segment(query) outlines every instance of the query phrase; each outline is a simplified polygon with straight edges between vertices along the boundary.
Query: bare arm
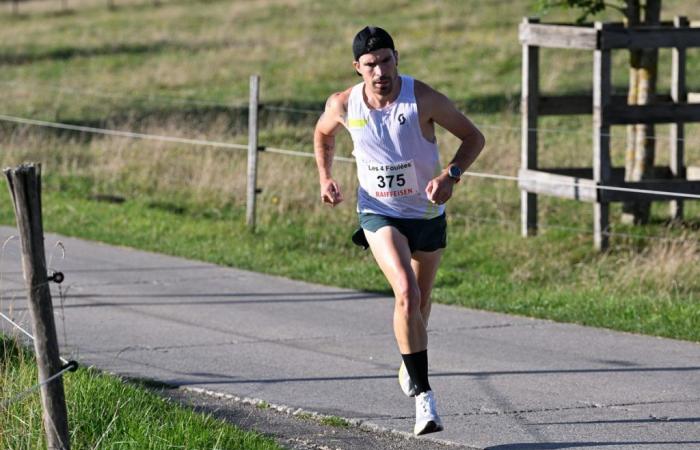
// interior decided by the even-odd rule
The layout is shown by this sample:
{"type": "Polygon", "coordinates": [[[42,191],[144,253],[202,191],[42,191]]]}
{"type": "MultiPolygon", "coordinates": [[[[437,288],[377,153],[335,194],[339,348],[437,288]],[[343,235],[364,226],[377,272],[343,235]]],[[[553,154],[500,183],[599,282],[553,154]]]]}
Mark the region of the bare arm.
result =
{"type": "MultiPolygon", "coordinates": [[[[485,139],[483,135],[477,128],[465,115],[461,113],[447,97],[420,82],[417,92],[421,101],[421,120],[428,120],[441,126],[461,140],[461,144],[447,166],[456,165],[463,172],[469,168],[479,155],[485,144],[485,139]]],[[[429,199],[438,204],[445,203],[451,196],[455,181],[447,175],[447,167],[440,175],[429,182],[426,191],[429,199]]]]}
{"type": "Polygon", "coordinates": [[[434,116],[434,121],[438,124],[452,133],[462,141],[453,158],[447,166],[454,164],[458,166],[462,172],[466,171],[476,159],[485,145],[485,138],[475,125],[454,106],[446,97],[442,96],[442,106],[438,107],[434,116]]]}
{"type": "Polygon", "coordinates": [[[346,92],[331,95],[327,100],[325,109],[317,123],[314,132],[314,150],[317,167],[319,174],[319,179],[321,194],[321,200],[333,206],[343,201],[343,197],[338,184],[332,177],[332,166],[335,149],[335,135],[344,122],[347,97],[346,92]]]}

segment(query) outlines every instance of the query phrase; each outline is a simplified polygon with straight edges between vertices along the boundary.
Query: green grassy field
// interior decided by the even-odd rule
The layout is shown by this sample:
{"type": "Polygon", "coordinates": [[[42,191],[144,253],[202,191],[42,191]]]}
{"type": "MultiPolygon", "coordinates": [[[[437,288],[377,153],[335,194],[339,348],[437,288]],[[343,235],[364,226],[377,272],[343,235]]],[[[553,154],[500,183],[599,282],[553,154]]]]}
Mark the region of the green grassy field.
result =
{"type": "MultiPolygon", "coordinates": [[[[12,15],[10,3],[0,3],[0,114],[83,125],[225,142],[246,143],[249,75],[261,75],[260,144],[311,153],[313,125],[328,95],[359,81],[352,71],[350,45],[353,34],[367,23],[382,25],[394,35],[400,55],[400,70],[425,81],[447,94],[481,127],[489,142],[473,171],[514,175],[520,164],[520,49],[516,29],[523,16],[533,15],[535,0],[313,1],[309,0],[185,1],[115,0],[116,9],[107,9],[103,0],[68,0],[68,11],[61,10],[59,1],[22,1],[19,16],[12,15]]],[[[245,153],[234,150],[93,135],[0,122],[0,165],[7,166],[26,161],[42,162],[44,177],[44,220],[45,230],[327,284],[388,293],[386,282],[369,256],[348,240],[356,222],[354,210],[356,178],[351,164],[337,163],[334,172],[345,192],[347,202],[332,210],[318,203],[317,175],[313,159],[260,153],[258,227],[252,234],[245,229],[245,153]],[[98,201],[106,196],[123,198],[122,204],[98,201]]],[[[592,249],[592,206],[540,196],[541,234],[528,240],[519,237],[520,194],[513,182],[470,178],[461,183],[448,207],[450,237],[433,296],[439,302],[700,342],[699,205],[687,202],[685,223],[667,223],[667,204],[654,204],[651,225],[635,228],[620,224],[620,205],[612,207],[612,249],[601,255],[592,249]]],[[[146,392],[84,369],[65,378],[75,448],[92,448],[102,436],[105,448],[275,448],[255,435],[241,435],[211,419],[167,406],[146,392]],[[156,424],[141,418],[168,415],[156,424]]],[[[541,166],[589,166],[591,159],[591,117],[541,119],[541,166]]],[[[542,92],[564,93],[591,91],[592,55],[586,51],[543,50],[542,92]]],[[[35,449],[41,440],[38,395],[0,413],[0,447],[35,449]]],[[[0,390],[3,398],[31,385],[36,376],[25,354],[3,339],[0,390]]],[[[686,157],[688,165],[700,165],[700,126],[686,127],[686,157]]],[[[614,90],[625,93],[627,54],[614,53],[614,90]]],[[[700,92],[700,51],[688,51],[689,89],[700,92]]],[[[688,1],[665,0],[663,18],[697,14],[688,1]]],[[[625,129],[614,128],[612,141],[614,165],[623,165],[625,129]]],[[[658,126],[657,164],[667,164],[668,129],[658,126]]],[[[660,52],[660,92],[668,91],[670,51],[660,52]]],[[[15,222],[8,193],[0,195],[0,224],[15,222]]],[[[457,147],[455,139],[439,131],[443,162],[457,147]]],[[[576,14],[554,10],[545,21],[571,21],[576,14]]],[[[346,135],[338,139],[338,155],[349,156],[352,148],[346,135]]],[[[602,18],[620,20],[612,12],[602,18]]]]}
{"type": "MultiPolygon", "coordinates": [[[[78,450],[86,449],[131,449],[135,450],[156,449],[220,449],[271,450],[280,448],[274,441],[253,432],[245,432],[227,423],[170,403],[137,383],[127,383],[90,369],[79,368],[75,373],[69,372],[63,377],[69,421],[71,448],[78,450]]],[[[18,450],[23,449],[30,450],[46,448],[42,425],[42,412],[40,396],[38,391],[13,403],[6,408],[0,406],[0,448],[18,450]]],[[[37,379],[37,372],[33,354],[20,346],[13,340],[0,336],[0,396],[3,400],[14,396],[35,384],[37,379]]]]}
{"type": "MultiPolygon", "coordinates": [[[[351,36],[367,22],[381,24],[394,34],[400,54],[400,69],[447,93],[483,130],[489,143],[472,170],[511,175],[519,168],[519,102],[520,52],[516,25],[534,10],[532,1],[388,1],[381,4],[367,1],[167,1],[158,6],[141,0],[118,1],[115,11],[96,0],[74,0],[63,13],[56,2],[23,2],[18,18],[10,14],[9,4],[0,17],[0,114],[219,141],[246,143],[248,77],[255,72],[262,76],[260,144],[310,152],[313,125],[327,95],[359,81],[349,66],[351,36]]],[[[260,159],[259,229],[254,235],[244,229],[245,155],[237,151],[91,135],[0,123],[1,164],[10,165],[26,160],[42,161],[46,177],[45,226],[48,230],[329,284],[385,292],[387,286],[367,255],[348,242],[354,225],[355,174],[352,165],[337,163],[334,171],[345,191],[347,202],[334,210],[319,205],[314,160],[262,153],[260,159]],[[124,204],[112,204],[89,200],[98,194],[124,197],[124,204]]],[[[700,207],[688,201],[686,223],[667,224],[665,203],[655,205],[650,226],[632,227],[619,224],[620,205],[612,207],[613,230],[612,249],[603,255],[592,251],[592,207],[586,204],[541,197],[542,234],[532,240],[519,238],[519,192],[513,182],[467,179],[449,204],[450,242],[435,290],[435,301],[690,340],[700,341],[700,316],[697,230],[700,207]]],[[[591,117],[542,119],[541,166],[580,166],[591,165],[591,117]]],[[[571,92],[591,90],[592,57],[587,51],[543,51],[543,92],[571,92]]],[[[700,165],[698,127],[687,126],[687,163],[700,165]]],[[[619,51],[614,57],[616,91],[625,92],[627,55],[619,51]]],[[[689,88],[700,91],[700,54],[689,51],[689,88]]],[[[694,13],[686,1],[664,1],[664,19],[694,13]]],[[[622,165],[625,129],[613,129],[613,162],[622,165]]],[[[667,162],[667,129],[658,126],[658,164],[667,162]]],[[[660,92],[668,88],[670,51],[661,53],[660,92]]],[[[444,160],[456,149],[456,141],[443,133],[438,135],[444,160]]],[[[9,201],[0,201],[0,221],[13,222],[9,201]]],[[[352,150],[347,135],[339,139],[338,154],[348,156],[352,150]]],[[[572,20],[572,12],[554,11],[546,20],[572,20]]]]}

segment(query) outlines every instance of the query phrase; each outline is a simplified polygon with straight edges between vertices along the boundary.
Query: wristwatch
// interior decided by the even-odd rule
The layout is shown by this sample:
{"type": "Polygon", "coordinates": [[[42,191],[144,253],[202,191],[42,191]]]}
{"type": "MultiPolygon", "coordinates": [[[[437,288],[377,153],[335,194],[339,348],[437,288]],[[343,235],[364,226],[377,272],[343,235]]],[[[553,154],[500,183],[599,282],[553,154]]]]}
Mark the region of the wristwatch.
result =
{"type": "Polygon", "coordinates": [[[462,173],[461,169],[456,165],[449,165],[447,173],[448,177],[452,179],[457,183],[460,181],[462,173]]]}

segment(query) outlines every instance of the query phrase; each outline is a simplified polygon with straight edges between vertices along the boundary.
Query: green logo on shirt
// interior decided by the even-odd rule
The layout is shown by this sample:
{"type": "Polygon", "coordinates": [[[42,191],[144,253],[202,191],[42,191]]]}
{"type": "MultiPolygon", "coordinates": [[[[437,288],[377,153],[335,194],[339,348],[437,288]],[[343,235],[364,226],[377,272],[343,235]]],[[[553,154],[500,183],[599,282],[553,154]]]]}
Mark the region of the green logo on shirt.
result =
{"type": "Polygon", "coordinates": [[[356,119],[352,118],[348,120],[348,126],[351,128],[361,128],[367,125],[367,120],[362,118],[356,119]]]}

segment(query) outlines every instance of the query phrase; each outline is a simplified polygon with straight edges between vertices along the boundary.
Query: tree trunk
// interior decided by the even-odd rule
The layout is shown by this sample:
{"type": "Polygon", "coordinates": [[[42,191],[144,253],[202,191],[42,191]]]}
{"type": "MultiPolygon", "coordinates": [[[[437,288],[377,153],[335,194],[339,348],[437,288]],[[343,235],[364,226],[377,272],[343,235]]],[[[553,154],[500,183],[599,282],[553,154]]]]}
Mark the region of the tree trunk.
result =
{"type": "MultiPolygon", "coordinates": [[[[637,181],[652,178],[655,155],[655,134],[654,125],[648,124],[628,125],[627,134],[627,148],[625,162],[625,181],[637,181]]],[[[638,105],[651,104],[655,102],[656,96],[658,53],[658,49],[630,50],[630,84],[628,94],[628,103],[638,105]]],[[[628,0],[626,15],[628,26],[640,25],[656,25],[660,23],[661,0],[647,0],[645,5],[641,8],[639,0],[628,0]],[[644,14],[643,22],[640,18],[642,10],[644,14]]],[[[639,224],[647,223],[649,219],[651,202],[641,202],[627,203],[623,205],[623,222],[639,224]]]]}

